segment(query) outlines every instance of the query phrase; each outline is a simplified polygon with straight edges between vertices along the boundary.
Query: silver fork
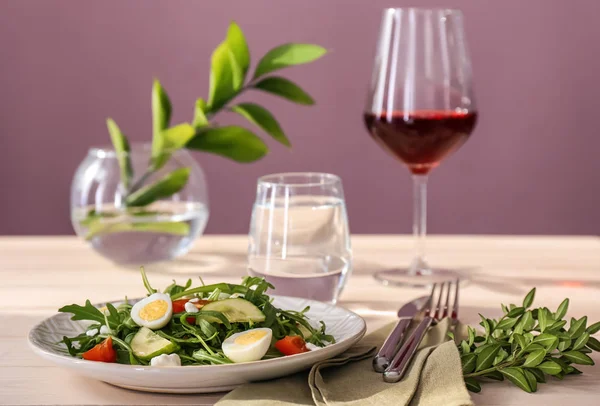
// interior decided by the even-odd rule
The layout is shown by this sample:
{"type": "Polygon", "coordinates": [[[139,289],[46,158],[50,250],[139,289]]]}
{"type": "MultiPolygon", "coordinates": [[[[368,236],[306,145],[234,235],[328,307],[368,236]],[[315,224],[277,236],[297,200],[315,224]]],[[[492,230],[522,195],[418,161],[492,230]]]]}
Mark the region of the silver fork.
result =
{"type": "Polygon", "coordinates": [[[434,325],[445,317],[450,317],[453,325],[457,323],[458,317],[459,282],[457,279],[456,281],[446,282],[440,284],[436,283],[433,284],[430,296],[425,313],[426,315],[408,339],[407,339],[383,374],[383,378],[385,382],[393,383],[401,380],[405,374],[412,359],[419,345],[430,326],[434,325]],[[453,283],[454,285],[454,298],[452,307],[450,307],[450,300],[453,283]],[[437,301],[433,302],[434,294],[437,288],[439,288],[439,292],[437,301]],[[445,290],[445,301],[443,300],[444,294],[445,290]]]}

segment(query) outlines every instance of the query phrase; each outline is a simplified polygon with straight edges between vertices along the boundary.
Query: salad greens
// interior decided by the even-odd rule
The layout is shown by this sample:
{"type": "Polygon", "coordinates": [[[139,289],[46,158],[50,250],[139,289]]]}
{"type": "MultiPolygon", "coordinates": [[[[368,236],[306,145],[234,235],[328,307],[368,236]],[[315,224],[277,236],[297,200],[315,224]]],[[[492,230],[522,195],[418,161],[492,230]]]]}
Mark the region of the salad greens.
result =
{"type": "MultiPolygon", "coordinates": [[[[169,352],[179,356],[182,365],[214,365],[232,363],[222,352],[222,343],[233,334],[257,328],[271,328],[273,340],[270,347],[263,359],[283,356],[272,344],[278,340],[293,337],[320,347],[336,342],[333,336],[326,334],[325,322],[320,321],[320,327],[315,328],[306,316],[309,306],[300,311],[281,309],[272,304],[273,300],[264,292],[275,287],[261,278],[245,276],[240,284],[220,283],[193,287],[191,278],[182,286],[175,282],[164,289],[163,293],[170,297],[173,312],[165,326],[153,331],[139,325],[132,316],[133,303],[127,300],[116,306],[108,302],[105,308],[96,308],[88,299],[83,306],[75,304],[60,307],[59,312],[72,314],[71,320],[83,320],[91,322],[84,333],[73,337],[62,337],[70,356],[82,357],[85,352],[104,346],[110,337],[116,355],[116,362],[124,364],[149,365],[149,359],[140,355],[131,347],[143,336],[151,335],[148,339],[156,346],[156,342],[168,343],[169,352]],[[246,321],[232,321],[231,315],[224,311],[218,311],[220,303],[240,303],[246,307],[254,309],[261,317],[251,317],[246,321]],[[175,303],[186,302],[199,303],[197,311],[177,310],[175,303]],[[212,310],[202,310],[208,304],[212,310]]],[[[153,289],[142,267],[142,279],[149,296],[158,293],[157,289],[153,289]]]]}

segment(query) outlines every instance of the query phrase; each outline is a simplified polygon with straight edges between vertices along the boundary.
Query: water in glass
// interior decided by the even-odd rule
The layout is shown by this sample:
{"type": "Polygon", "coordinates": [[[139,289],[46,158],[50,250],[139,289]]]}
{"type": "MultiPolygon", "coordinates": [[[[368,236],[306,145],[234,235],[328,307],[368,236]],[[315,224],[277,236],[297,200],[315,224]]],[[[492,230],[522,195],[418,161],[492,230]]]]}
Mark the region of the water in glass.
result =
{"type": "Polygon", "coordinates": [[[251,275],[264,277],[275,286],[275,294],[301,297],[330,302],[336,301],[351,268],[351,248],[346,210],[339,178],[325,174],[287,174],[285,175],[270,175],[259,180],[257,199],[254,206],[251,220],[248,269],[251,275]]]}

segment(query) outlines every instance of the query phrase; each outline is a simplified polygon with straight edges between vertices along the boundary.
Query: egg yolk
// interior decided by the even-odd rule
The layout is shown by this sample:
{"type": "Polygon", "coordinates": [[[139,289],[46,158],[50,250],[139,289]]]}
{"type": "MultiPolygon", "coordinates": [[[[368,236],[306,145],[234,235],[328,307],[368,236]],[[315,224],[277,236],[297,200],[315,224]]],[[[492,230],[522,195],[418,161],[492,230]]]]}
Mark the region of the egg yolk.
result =
{"type": "Polygon", "coordinates": [[[235,344],[242,345],[248,345],[253,343],[259,340],[265,336],[266,336],[267,332],[258,330],[260,331],[252,331],[245,334],[243,334],[237,337],[234,341],[235,344]]]}
{"type": "Polygon", "coordinates": [[[155,320],[161,317],[166,313],[168,309],[168,305],[166,301],[158,299],[146,305],[141,309],[139,313],[139,317],[144,320],[147,321],[155,320]]]}

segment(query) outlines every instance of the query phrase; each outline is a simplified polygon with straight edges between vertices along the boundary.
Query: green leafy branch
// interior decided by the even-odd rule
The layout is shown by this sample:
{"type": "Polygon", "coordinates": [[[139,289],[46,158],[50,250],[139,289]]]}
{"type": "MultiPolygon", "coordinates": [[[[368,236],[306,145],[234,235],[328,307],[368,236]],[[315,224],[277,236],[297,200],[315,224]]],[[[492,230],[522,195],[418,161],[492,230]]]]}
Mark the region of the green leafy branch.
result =
{"type": "Polygon", "coordinates": [[[147,169],[136,182],[131,183],[134,175],[129,155],[130,149],[127,138],[112,119],[107,119],[107,126],[119,161],[125,207],[140,207],[176,193],[186,186],[189,171],[178,170],[169,173],[151,185],[145,185],[149,178],[164,166],[176,150],[183,148],[216,154],[241,163],[249,163],[260,159],[269,152],[264,141],[250,130],[239,126],[219,126],[211,121],[219,112],[228,111],[239,115],[286,147],[292,146],[280,124],[266,108],[254,103],[235,103],[235,98],[247,90],[258,90],[279,96],[297,104],[308,105],[314,104],[312,97],[294,83],[280,76],[265,76],[287,67],[309,63],[318,59],[326,53],[325,48],[312,44],[290,43],[273,48],[260,59],[250,79],[248,74],[251,58],[245,36],[237,23],[231,22],[225,40],[219,44],[212,54],[208,100],[199,97],[195,104],[192,122],[170,126],[172,106],[166,91],[158,80],[154,81],[152,91],[152,124],[153,132],[151,158],[147,169]]]}
{"type": "Polygon", "coordinates": [[[562,380],[566,375],[577,375],[583,373],[573,365],[595,365],[589,354],[593,351],[600,351],[600,342],[592,336],[600,330],[600,322],[587,326],[587,316],[578,319],[572,318],[567,329],[567,320],[563,319],[568,311],[569,299],[565,299],[553,313],[546,307],[531,309],[535,295],[535,287],[526,296],[521,306],[511,305],[507,307],[501,304],[503,315],[499,320],[486,318],[482,314],[480,323],[484,331],[479,335],[475,329],[468,327],[468,338],[461,341],[458,347],[460,353],[463,373],[467,388],[474,392],[480,392],[482,379],[501,380],[506,379],[528,393],[536,392],[538,383],[546,383],[546,374],[562,380]]]}

